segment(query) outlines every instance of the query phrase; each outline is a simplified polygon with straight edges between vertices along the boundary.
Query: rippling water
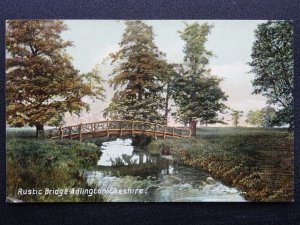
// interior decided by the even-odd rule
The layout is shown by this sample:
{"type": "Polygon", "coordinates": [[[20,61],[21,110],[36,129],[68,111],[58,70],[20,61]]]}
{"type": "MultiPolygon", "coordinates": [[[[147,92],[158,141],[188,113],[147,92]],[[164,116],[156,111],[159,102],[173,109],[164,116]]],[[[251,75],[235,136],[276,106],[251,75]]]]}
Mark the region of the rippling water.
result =
{"type": "Polygon", "coordinates": [[[201,170],[185,166],[173,165],[172,161],[150,156],[146,151],[138,151],[133,147],[130,139],[117,139],[116,141],[106,142],[101,146],[102,154],[98,163],[99,170],[88,172],[86,175],[88,185],[100,189],[108,201],[119,202],[134,202],[132,201],[146,202],[241,202],[245,201],[243,195],[235,188],[229,187],[214,179],[208,174],[201,170]]]}

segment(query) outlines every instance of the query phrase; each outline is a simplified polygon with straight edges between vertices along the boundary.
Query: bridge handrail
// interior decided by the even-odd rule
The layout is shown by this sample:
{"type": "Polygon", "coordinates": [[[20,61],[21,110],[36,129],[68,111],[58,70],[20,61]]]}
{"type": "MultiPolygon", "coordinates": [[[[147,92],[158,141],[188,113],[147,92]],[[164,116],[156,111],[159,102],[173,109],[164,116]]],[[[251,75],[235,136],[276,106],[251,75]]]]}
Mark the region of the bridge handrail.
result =
{"type": "MultiPolygon", "coordinates": [[[[131,121],[133,120],[107,120],[105,121],[99,121],[86,123],[76,124],[78,125],[61,126],[61,128],[63,128],[78,127],[80,125],[87,125],[99,123],[116,122],[120,122],[139,123],[155,125],[161,126],[165,127],[174,128],[178,130],[184,130],[188,131],[191,129],[189,128],[178,127],[170,126],[166,125],[157,123],[149,122],[139,121],[135,120],[131,121]]],[[[59,128],[58,126],[57,128],[59,128]]],[[[54,129],[56,129],[55,127],[54,129]]]]}
{"type": "Polygon", "coordinates": [[[96,132],[96,128],[95,128],[97,124],[106,124],[100,127],[104,132],[106,129],[109,135],[109,131],[116,130],[123,130],[142,131],[140,130],[146,131],[150,131],[155,132],[155,137],[158,131],[164,134],[164,136],[171,136],[190,137],[191,133],[191,128],[185,128],[170,126],[163,124],[156,123],[144,121],[132,120],[106,120],[104,121],[100,121],[85,123],[81,123],[76,125],[62,126],[47,130],[43,131],[40,131],[39,135],[44,137],[49,136],[52,138],[70,136],[71,139],[72,134],[80,135],[80,137],[82,133],[90,133],[96,132]],[[108,126],[115,123],[124,123],[131,126],[131,128],[125,127],[125,125],[121,126],[117,128],[111,128],[108,126]],[[154,126],[155,128],[146,129],[144,126],[143,129],[139,129],[139,127],[134,128],[134,124],[139,124],[140,126],[147,125],[154,126]],[[181,132],[189,131],[189,134],[185,135],[181,132]],[[158,127],[163,128],[163,131],[157,129],[158,127]],[[84,132],[84,129],[89,131],[88,132],[84,132]],[[172,135],[168,134],[172,132],[172,135]],[[91,127],[87,127],[87,125],[90,126],[91,127]],[[182,133],[177,133],[180,132],[182,133]]]}

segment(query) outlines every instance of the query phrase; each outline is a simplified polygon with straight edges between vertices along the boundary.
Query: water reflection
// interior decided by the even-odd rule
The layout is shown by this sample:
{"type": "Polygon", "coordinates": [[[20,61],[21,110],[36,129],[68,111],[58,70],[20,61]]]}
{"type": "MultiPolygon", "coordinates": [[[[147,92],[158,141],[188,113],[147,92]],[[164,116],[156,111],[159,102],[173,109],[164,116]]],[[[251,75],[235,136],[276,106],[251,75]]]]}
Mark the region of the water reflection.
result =
{"type": "Polygon", "coordinates": [[[101,148],[102,154],[98,164],[100,167],[99,171],[88,172],[86,175],[88,185],[92,187],[96,187],[100,189],[106,190],[105,194],[107,201],[128,202],[138,201],[145,202],[178,202],[217,201],[246,201],[237,189],[226,186],[211,177],[203,171],[197,169],[184,166],[173,165],[172,161],[170,161],[160,158],[151,157],[147,152],[135,150],[130,139],[123,140],[117,139],[116,141],[104,142],[101,148]],[[130,190],[142,190],[142,194],[132,194],[130,190]]]}
{"type": "Polygon", "coordinates": [[[146,152],[137,152],[132,145],[132,140],[130,139],[126,139],[124,140],[120,139],[115,140],[117,141],[105,142],[102,144],[101,149],[102,154],[100,160],[98,161],[98,165],[101,166],[122,166],[126,165],[129,166],[134,164],[138,164],[140,165],[144,163],[147,163],[152,162],[150,155],[145,153],[146,152]]]}

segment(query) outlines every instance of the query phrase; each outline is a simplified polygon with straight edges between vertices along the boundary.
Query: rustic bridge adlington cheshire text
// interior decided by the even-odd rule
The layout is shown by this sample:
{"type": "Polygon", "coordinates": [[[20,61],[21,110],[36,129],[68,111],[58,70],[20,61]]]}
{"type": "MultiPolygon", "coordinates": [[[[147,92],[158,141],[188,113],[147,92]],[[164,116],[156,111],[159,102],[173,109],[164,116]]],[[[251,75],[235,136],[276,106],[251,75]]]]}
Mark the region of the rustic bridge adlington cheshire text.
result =
{"type": "Polygon", "coordinates": [[[172,137],[189,138],[191,135],[191,130],[188,128],[181,128],[171,127],[164,125],[153,123],[140,121],[126,120],[105,120],[107,121],[102,121],[90,123],[86,123],[72,126],[67,126],[41,131],[39,131],[39,138],[64,139],[78,139],[81,141],[84,139],[97,137],[114,136],[143,135],[147,136],[160,137],[172,137]]]}

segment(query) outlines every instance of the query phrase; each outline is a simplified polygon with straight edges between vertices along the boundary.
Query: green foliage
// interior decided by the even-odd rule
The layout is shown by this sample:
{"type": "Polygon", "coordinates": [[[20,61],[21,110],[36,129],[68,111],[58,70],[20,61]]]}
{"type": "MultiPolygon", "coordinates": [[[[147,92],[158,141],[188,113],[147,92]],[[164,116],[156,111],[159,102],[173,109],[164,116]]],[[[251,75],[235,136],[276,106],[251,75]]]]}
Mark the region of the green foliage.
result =
{"type": "Polygon", "coordinates": [[[273,127],[274,125],[278,125],[278,123],[277,121],[274,122],[275,119],[276,121],[276,112],[275,109],[269,106],[259,110],[258,110],[253,111],[251,110],[248,112],[246,122],[252,125],[260,126],[265,127],[273,127]]]}
{"type": "Polygon", "coordinates": [[[264,128],[204,128],[198,129],[199,135],[193,138],[187,139],[160,139],[156,141],[152,141],[148,146],[148,151],[153,154],[159,154],[160,150],[166,146],[170,147],[176,161],[178,163],[202,169],[214,177],[228,185],[236,187],[245,193],[245,197],[251,201],[293,201],[294,191],[294,164],[293,141],[293,135],[289,133],[284,129],[264,128]]]}
{"type": "Polygon", "coordinates": [[[104,94],[105,90],[104,89],[103,84],[105,80],[102,77],[100,71],[99,64],[96,64],[95,68],[92,69],[92,71],[87,73],[83,74],[82,75],[84,82],[92,91],[90,97],[100,100],[104,100],[105,96],[104,94]]]}
{"type": "Polygon", "coordinates": [[[177,81],[178,74],[177,70],[179,67],[179,65],[177,64],[168,64],[166,68],[165,75],[165,79],[163,83],[164,90],[163,90],[165,97],[165,109],[164,107],[165,113],[164,115],[165,119],[165,124],[168,124],[168,118],[170,111],[171,113],[171,108],[169,104],[169,103],[173,96],[172,97],[174,91],[175,85],[177,81]]]}
{"type": "Polygon", "coordinates": [[[205,48],[205,42],[207,41],[207,37],[212,27],[206,23],[201,25],[196,22],[191,24],[187,24],[184,30],[180,32],[180,36],[185,42],[185,46],[184,51],[185,55],[184,60],[184,64],[178,70],[178,75],[176,78],[173,88],[173,97],[178,108],[176,115],[177,119],[185,123],[190,123],[194,121],[200,122],[202,124],[216,123],[221,121],[218,117],[218,113],[222,112],[227,108],[223,102],[228,98],[219,86],[221,79],[215,76],[211,75],[211,71],[207,67],[212,53],[205,48]]]}
{"type": "Polygon", "coordinates": [[[262,126],[263,122],[263,114],[261,110],[254,110],[256,111],[250,110],[247,115],[247,117],[246,122],[252,125],[261,126],[262,126]]]}
{"type": "Polygon", "coordinates": [[[8,139],[17,138],[21,138],[34,139],[35,137],[35,130],[31,128],[21,128],[23,129],[17,128],[6,128],[6,138],[8,139]]]}
{"type": "Polygon", "coordinates": [[[290,125],[290,129],[293,129],[293,93],[294,85],[293,81],[294,73],[293,50],[293,26],[291,21],[270,21],[259,25],[255,32],[256,41],[254,42],[251,55],[252,60],[249,64],[252,68],[251,72],[255,73],[255,78],[253,82],[254,90],[253,94],[262,94],[268,98],[268,103],[278,106],[276,113],[276,117],[273,121],[279,124],[285,123],[290,125]]]}
{"type": "MultiPolygon", "coordinates": [[[[45,188],[54,189],[76,188],[80,187],[84,188],[87,187],[85,180],[83,177],[83,171],[94,168],[99,157],[98,147],[93,144],[87,143],[83,143],[76,141],[44,141],[31,139],[9,138],[7,141],[7,196],[14,197],[28,202],[33,201],[46,202],[57,201],[91,201],[96,200],[84,195],[65,195],[61,196],[53,195],[18,195],[18,189],[40,189],[44,190],[45,188]]],[[[101,195],[96,201],[103,201],[101,195]]]]}
{"type": "Polygon", "coordinates": [[[43,129],[43,125],[47,123],[52,124],[58,124],[62,118],[62,114],[66,112],[74,113],[78,113],[83,109],[88,109],[88,104],[82,101],[82,97],[95,94],[91,88],[83,83],[82,78],[72,64],[71,58],[66,53],[66,48],[72,46],[71,41],[64,41],[61,37],[61,33],[68,28],[63,22],[58,20],[8,20],[6,28],[6,49],[7,53],[6,64],[7,122],[11,125],[19,127],[26,125],[35,126],[39,129],[43,129]]]}
{"type": "Polygon", "coordinates": [[[163,88],[163,83],[165,79],[167,64],[163,58],[164,54],[160,52],[154,43],[154,36],[152,27],[140,21],[126,21],[126,28],[120,43],[120,51],[110,55],[112,60],[112,64],[115,66],[112,74],[113,78],[109,81],[117,90],[109,106],[105,111],[104,115],[113,118],[126,119],[145,120],[153,122],[156,121],[163,121],[163,116],[161,112],[165,106],[165,100],[162,96],[163,88]]]}
{"type": "Polygon", "coordinates": [[[232,109],[232,113],[231,113],[233,124],[235,127],[238,126],[239,123],[239,119],[243,116],[243,111],[233,110],[232,109]]]}

